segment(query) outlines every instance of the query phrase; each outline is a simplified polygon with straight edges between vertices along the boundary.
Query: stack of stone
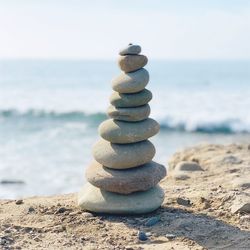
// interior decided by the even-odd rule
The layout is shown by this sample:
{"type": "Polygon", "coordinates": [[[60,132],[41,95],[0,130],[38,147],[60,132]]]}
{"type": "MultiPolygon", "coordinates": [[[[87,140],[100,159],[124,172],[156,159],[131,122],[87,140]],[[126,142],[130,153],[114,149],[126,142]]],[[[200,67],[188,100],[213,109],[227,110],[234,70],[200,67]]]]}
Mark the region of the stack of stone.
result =
{"type": "Polygon", "coordinates": [[[147,70],[143,68],[147,63],[148,60],[146,56],[140,55],[141,46],[129,44],[126,48],[120,51],[120,56],[118,60],[119,66],[123,72],[112,80],[112,86],[114,91],[110,98],[111,105],[108,109],[107,113],[110,118],[102,123],[99,127],[99,133],[102,138],[97,142],[93,148],[93,155],[95,159],[86,170],[86,175],[88,182],[79,194],[78,203],[83,209],[95,212],[119,214],[134,214],[150,212],[156,209],[162,204],[164,197],[164,192],[158,184],[160,180],[166,176],[166,168],[152,160],[155,154],[155,150],[154,145],[147,139],[158,133],[159,129],[159,125],[155,120],[148,118],[150,113],[150,107],[148,103],[152,98],[152,93],[145,88],[149,81],[149,74],[147,70]]]}

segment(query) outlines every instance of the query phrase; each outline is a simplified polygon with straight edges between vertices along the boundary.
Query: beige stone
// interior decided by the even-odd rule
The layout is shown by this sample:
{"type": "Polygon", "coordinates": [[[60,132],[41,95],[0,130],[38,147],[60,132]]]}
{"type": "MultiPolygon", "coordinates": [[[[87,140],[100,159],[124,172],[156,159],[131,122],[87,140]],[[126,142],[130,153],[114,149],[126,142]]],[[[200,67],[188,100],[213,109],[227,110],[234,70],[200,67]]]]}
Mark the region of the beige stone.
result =
{"type": "Polygon", "coordinates": [[[142,68],[147,64],[148,60],[146,56],[142,55],[127,55],[123,56],[120,56],[118,59],[118,63],[121,70],[127,73],[135,71],[142,68]]]}
{"type": "Polygon", "coordinates": [[[118,169],[123,169],[132,168],[137,166],[142,165],[152,160],[155,154],[155,147],[150,141],[146,140],[141,142],[126,144],[114,144],[102,139],[101,139],[93,146],[93,155],[96,161],[105,166],[109,168],[118,169]]]}
{"type": "Polygon", "coordinates": [[[98,213],[121,214],[139,214],[148,213],[153,211],[160,207],[164,199],[164,192],[160,186],[158,185],[155,187],[143,192],[136,192],[128,195],[120,194],[115,193],[102,190],[88,183],[87,183],[78,194],[78,205],[83,209],[89,211],[98,213]]]}
{"type": "Polygon", "coordinates": [[[147,70],[143,68],[134,72],[128,73],[121,72],[120,75],[116,76],[112,81],[112,86],[113,90],[118,92],[121,93],[136,93],[141,91],[145,88],[149,81],[149,74],[147,70]]]}

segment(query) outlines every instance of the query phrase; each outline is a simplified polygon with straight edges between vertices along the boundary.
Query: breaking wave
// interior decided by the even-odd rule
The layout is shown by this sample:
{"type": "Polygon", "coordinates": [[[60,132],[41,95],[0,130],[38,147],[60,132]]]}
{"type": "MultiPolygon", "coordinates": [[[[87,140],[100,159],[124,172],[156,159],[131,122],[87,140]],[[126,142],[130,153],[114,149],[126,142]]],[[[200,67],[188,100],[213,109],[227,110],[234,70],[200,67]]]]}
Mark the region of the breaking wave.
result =
{"type": "MultiPolygon", "coordinates": [[[[168,117],[163,119],[155,117],[160,124],[163,131],[173,131],[197,133],[222,133],[226,134],[243,133],[250,133],[250,125],[245,121],[238,119],[233,119],[219,120],[213,121],[214,120],[207,121],[195,120],[181,120],[176,117],[168,117]]],[[[79,122],[92,123],[96,124],[106,119],[107,119],[107,115],[101,112],[91,113],[87,113],[78,111],[60,112],[56,111],[36,110],[32,109],[24,112],[21,112],[15,109],[10,109],[6,110],[0,110],[0,123],[10,120],[24,120],[27,122],[37,120],[61,121],[64,122],[79,122]]]]}

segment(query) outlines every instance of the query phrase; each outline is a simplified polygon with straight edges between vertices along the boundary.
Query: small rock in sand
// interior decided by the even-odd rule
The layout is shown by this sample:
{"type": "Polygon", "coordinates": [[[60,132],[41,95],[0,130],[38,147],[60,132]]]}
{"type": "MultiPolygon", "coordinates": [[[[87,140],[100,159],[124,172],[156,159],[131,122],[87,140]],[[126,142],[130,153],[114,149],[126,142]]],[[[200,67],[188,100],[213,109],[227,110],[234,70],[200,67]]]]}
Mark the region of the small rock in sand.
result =
{"type": "Polygon", "coordinates": [[[57,214],[66,212],[67,209],[65,207],[61,207],[54,213],[57,214]]]}
{"type": "Polygon", "coordinates": [[[203,171],[203,170],[200,165],[195,162],[182,161],[178,163],[175,168],[176,171],[203,171]]]}
{"type": "Polygon", "coordinates": [[[241,164],[242,162],[242,160],[232,155],[228,156],[227,156],[223,158],[222,163],[227,164],[241,164]]]}
{"type": "Polygon", "coordinates": [[[174,239],[175,237],[176,239],[176,235],[172,234],[167,234],[165,235],[167,239],[168,238],[170,240],[174,239]]]}
{"type": "Polygon", "coordinates": [[[14,242],[13,238],[6,236],[1,236],[0,239],[0,245],[3,245],[1,246],[5,245],[6,247],[6,248],[3,249],[11,249],[8,247],[10,246],[6,246],[11,244],[13,243],[14,243],[14,242]]]}
{"type": "Polygon", "coordinates": [[[237,188],[238,187],[245,189],[246,189],[250,188],[250,179],[248,178],[249,179],[245,178],[236,178],[232,180],[233,187],[237,188]]]}
{"type": "Polygon", "coordinates": [[[138,239],[141,241],[146,241],[148,238],[145,232],[141,231],[138,231],[138,239]]]}
{"type": "Polygon", "coordinates": [[[190,200],[189,199],[177,198],[177,203],[180,205],[186,206],[190,206],[191,204],[190,200]]]}
{"type": "Polygon", "coordinates": [[[242,192],[242,193],[236,196],[235,200],[234,200],[232,205],[231,208],[232,213],[239,213],[237,212],[244,213],[250,213],[250,194],[242,192]]]}
{"type": "Polygon", "coordinates": [[[23,200],[19,199],[21,200],[17,200],[15,203],[16,205],[20,205],[23,204],[23,200]]]}
{"type": "Polygon", "coordinates": [[[33,207],[29,207],[28,212],[30,213],[35,212],[35,209],[33,207]]]}

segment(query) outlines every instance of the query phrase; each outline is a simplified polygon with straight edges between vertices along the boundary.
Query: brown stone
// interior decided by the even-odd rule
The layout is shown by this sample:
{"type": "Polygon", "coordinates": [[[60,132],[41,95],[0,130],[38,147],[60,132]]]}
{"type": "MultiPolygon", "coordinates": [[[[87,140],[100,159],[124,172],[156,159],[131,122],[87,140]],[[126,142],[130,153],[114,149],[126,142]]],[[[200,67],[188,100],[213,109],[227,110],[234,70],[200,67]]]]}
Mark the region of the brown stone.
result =
{"type": "Polygon", "coordinates": [[[155,186],[162,179],[166,176],[166,169],[164,166],[152,161],[143,165],[134,168],[122,170],[116,170],[107,168],[95,161],[94,160],[90,166],[87,169],[85,174],[88,181],[93,185],[107,191],[119,193],[123,194],[127,194],[138,191],[144,191],[149,189],[155,186]]]}

